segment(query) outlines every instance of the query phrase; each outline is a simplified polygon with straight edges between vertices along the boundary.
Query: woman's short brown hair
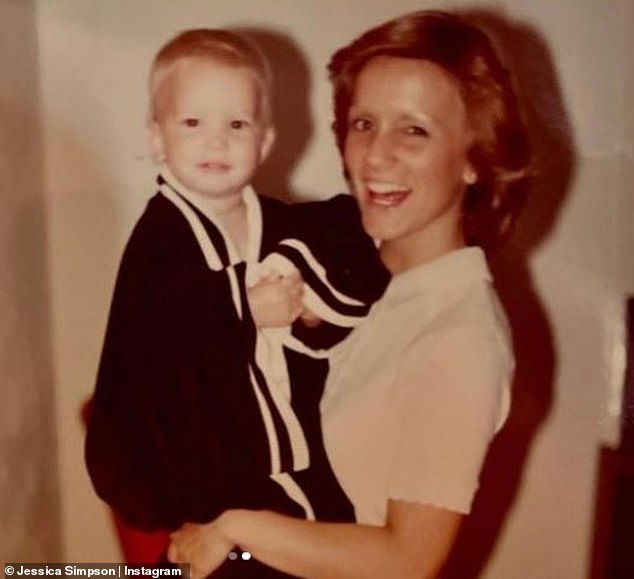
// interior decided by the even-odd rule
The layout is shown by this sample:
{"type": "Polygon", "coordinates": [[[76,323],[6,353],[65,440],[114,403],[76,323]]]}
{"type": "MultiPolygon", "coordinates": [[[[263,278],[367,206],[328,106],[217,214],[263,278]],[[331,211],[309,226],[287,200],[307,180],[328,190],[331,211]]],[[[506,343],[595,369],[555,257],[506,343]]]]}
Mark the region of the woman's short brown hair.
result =
{"type": "Polygon", "coordinates": [[[490,40],[484,32],[458,15],[437,11],[419,11],[402,16],[370,30],[334,54],[328,66],[334,92],[334,128],[338,146],[342,153],[348,130],[348,115],[358,74],[370,59],[379,56],[389,56],[430,61],[440,67],[457,80],[475,138],[469,155],[477,174],[477,183],[468,186],[464,199],[463,229],[467,243],[480,245],[487,249],[494,247],[508,235],[525,195],[530,158],[529,145],[509,73],[503,65],[490,40]]]}

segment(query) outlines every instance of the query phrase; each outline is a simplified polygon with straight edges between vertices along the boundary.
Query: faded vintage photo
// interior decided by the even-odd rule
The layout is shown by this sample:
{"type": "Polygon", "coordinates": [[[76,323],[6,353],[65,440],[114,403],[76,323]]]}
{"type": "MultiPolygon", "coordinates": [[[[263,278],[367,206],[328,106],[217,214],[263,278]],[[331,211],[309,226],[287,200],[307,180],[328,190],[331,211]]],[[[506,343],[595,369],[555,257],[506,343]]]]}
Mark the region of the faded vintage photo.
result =
{"type": "Polygon", "coordinates": [[[632,176],[634,79],[629,64],[634,7],[628,0],[472,1],[165,0],[97,1],[0,0],[0,169],[5,186],[0,197],[0,357],[2,390],[0,508],[5,574],[186,574],[195,578],[319,577],[485,579],[618,579],[632,576],[634,560],[628,547],[634,518],[633,355],[632,176]]]}

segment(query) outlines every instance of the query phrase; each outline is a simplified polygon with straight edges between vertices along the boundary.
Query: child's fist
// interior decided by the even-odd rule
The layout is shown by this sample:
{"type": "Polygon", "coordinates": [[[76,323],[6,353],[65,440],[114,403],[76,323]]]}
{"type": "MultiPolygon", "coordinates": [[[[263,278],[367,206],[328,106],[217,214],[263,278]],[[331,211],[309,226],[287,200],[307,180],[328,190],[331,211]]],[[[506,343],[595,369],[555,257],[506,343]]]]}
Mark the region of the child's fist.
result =
{"type": "Polygon", "coordinates": [[[255,285],[247,290],[247,295],[252,316],[257,327],[284,327],[292,324],[302,311],[303,281],[298,273],[293,273],[286,276],[271,274],[264,278],[255,285]]]}

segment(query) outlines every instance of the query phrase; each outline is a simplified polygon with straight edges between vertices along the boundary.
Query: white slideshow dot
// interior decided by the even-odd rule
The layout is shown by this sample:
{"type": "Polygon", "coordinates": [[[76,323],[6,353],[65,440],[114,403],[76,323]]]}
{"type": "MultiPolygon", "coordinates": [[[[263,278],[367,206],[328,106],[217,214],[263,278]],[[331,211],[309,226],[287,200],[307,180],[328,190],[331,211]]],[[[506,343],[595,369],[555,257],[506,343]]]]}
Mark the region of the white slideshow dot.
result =
{"type": "Polygon", "coordinates": [[[241,556],[244,561],[251,559],[251,555],[249,552],[245,551],[246,552],[242,552],[241,556]]]}
{"type": "Polygon", "coordinates": [[[231,551],[230,553],[229,551],[228,558],[233,561],[237,559],[238,558],[238,554],[235,552],[231,551]]]}

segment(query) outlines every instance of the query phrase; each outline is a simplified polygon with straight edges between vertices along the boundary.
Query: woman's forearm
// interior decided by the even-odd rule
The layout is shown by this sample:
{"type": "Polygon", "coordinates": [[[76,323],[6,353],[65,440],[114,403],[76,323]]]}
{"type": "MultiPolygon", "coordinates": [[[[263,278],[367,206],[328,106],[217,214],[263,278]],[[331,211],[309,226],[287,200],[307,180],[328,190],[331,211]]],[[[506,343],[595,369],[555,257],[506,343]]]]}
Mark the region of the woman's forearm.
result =
{"type": "Polygon", "coordinates": [[[262,562],[285,572],[307,578],[360,578],[365,579],[393,577],[422,579],[435,577],[445,559],[457,531],[460,516],[451,512],[417,505],[412,513],[411,507],[396,515],[396,523],[380,527],[367,525],[336,523],[317,523],[292,518],[267,511],[236,510],[225,513],[218,521],[219,529],[233,542],[262,562]],[[413,516],[420,509],[432,509],[432,518],[413,516]]]}
{"type": "Polygon", "coordinates": [[[408,577],[396,569],[398,546],[392,534],[384,527],[334,523],[317,523],[291,518],[267,511],[255,511],[237,510],[228,512],[219,520],[221,530],[233,541],[260,561],[285,572],[308,578],[325,577],[362,578],[408,577]]]}

